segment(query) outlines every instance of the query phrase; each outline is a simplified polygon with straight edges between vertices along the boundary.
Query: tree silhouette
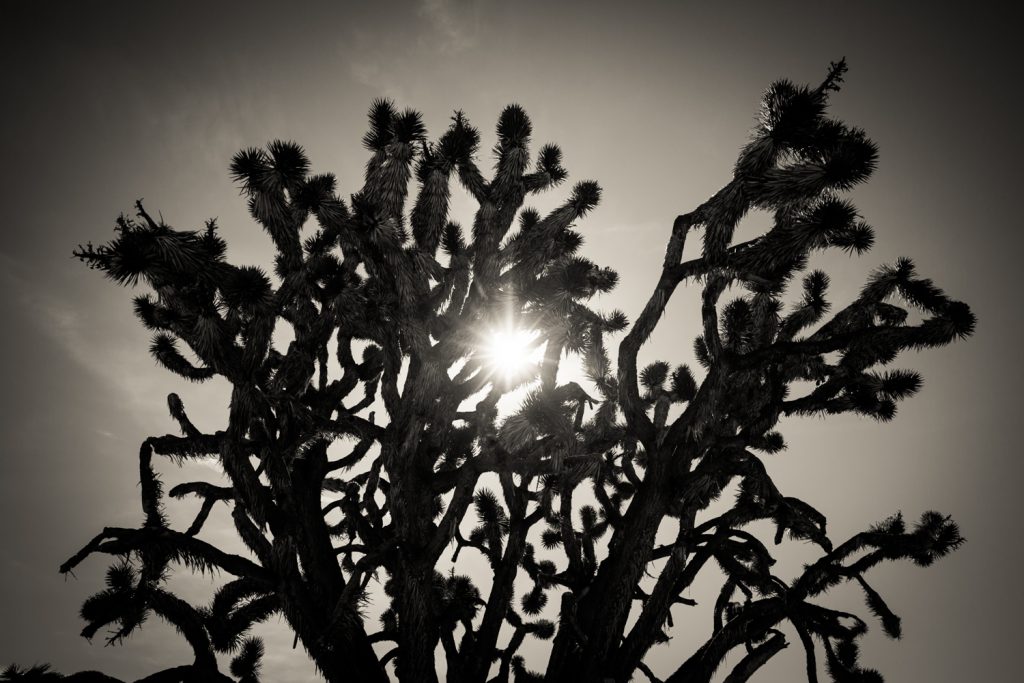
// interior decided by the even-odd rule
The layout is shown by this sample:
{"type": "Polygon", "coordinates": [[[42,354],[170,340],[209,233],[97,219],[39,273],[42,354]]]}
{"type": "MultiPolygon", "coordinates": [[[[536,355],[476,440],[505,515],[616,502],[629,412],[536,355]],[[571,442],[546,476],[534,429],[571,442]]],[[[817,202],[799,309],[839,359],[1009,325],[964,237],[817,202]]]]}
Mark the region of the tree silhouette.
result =
{"type": "Polygon", "coordinates": [[[811,252],[833,248],[860,254],[872,246],[874,235],[842,193],[869,178],[878,150],[863,132],[825,115],[847,67],[840,61],[817,88],[778,81],[766,91],[759,121],[724,188],[673,223],[657,284],[637,320],[593,311],[587,301],[615,287],[617,274],[578,255],[583,237],[572,228],[599,202],[600,188],[592,181],[577,183],[564,203],[543,218],[523,201],[566,180],[559,147],[546,144],[530,165],[531,122],[516,104],[500,113],[492,178],[476,165],[481,136],[458,111],[442,137],[429,143],[419,114],[379,100],[371,108],[364,187],[346,202],[337,196],[332,175],[313,175],[302,148],[287,141],[237,153],[230,170],[276,250],[273,272],[229,264],[214,221],[199,231],[176,231],[137,204],[137,217],[120,216],[112,242],[78,248],[76,256],[120,285],[148,284],[154,293],[135,298],[135,313],[154,334],[150,351],[161,365],[192,382],[224,377],[233,387],[227,424],[212,435],[195,427],[178,395],[168,396],[169,411],[183,434],[147,438],[139,453],[143,522],[139,528],[106,528],[60,568],[65,574],[95,552],[116,556],[105,588],[82,605],[86,638],[109,626],[108,642],[121,642],[152,612],[176,627],[195,653],[187,677],[219,679],[217,653],[231,653],[231,675],[257,681],[262,645],[248,631],[272,615],[281,615],[327,680],[385,681],[391,659],[401,681],[437,681],[435,652],[443,653],[449,681],[629,681],[637,670],[656,680],[643,658],[691,608],[683,594],[701,572],[719,566],[723,579],[708,637],[667,679],[670,683],[708,681],[734,648],[744,648],[725,681],[744,682],[788,643],[778,626],[790,623],[806,651],[807,680],[817,681],[819,657],[835,682],[882,680],[857,660],[865,621],[817,602],[834,585],[855,581],[887,635],[900,637],[900,621],[864,576],[883,560],[905,559],[926,566],[964,542],[954,522],[932,511],[908,526],[898,514],[837,545],[830,540],[822,512],[776,488],[764,457],[786,448],[776,424],[783,416],[821,416],[852,412],[886,422],[922,382],[914,371],[884,370],[902,350],[941,346],[970,334],[976,321],[967,306],[946,296],[905,258],[877,270],[853,301],[831,313],[824,271],[805,272],[811,252]],[[680,284],[700,286],[702,332],[693,346],[699,369],[658,360],[638,371],[638,356],[680,284]],[[215,457],[225,478],[176,485],[168,495],[199,500],[195,522],[182,531],[168,525],[153,456],[177,462],[215,457]],[[817,545],[821,556],[793,578],[775,576],[768,546],[746,527],[762,519],[776,525],[775,544],[787,536],[817,545]],[[164,587],[172,565],[230,575],[208,606],[191,605],[164,587]],[[223,500],[248,554],[230,554],[201,539],[207,515],[223,500]],[[453,175],[478,204],[470,231],[448,220],[453,175]],[[751,209],[770,212],[773,226],[757,238],[735,243],[733,231],[751,209]],[[533,672],[519,651],[526,638],[552,639],[545,671],[533,672]],[[537,362],[503,365],[493,342],[503,334],[537,362]],[[568,355],[580,356],[589,384],[558,381],[568,355]],[[481,553],[490,576],[462,576],[463,553],[481,553]],[[511,414],[499,420],[498,399],[520,388],[527,392],[511,414]],[[734,505],[714,516],[707,509],[728,487],[738,487],[734,505]],[[388,605],[377,626],[362,616],[370,599],[388,605]],[[693,232],[701,233],[700,255],[683,256],[693,232]],[[611,362],[608,339],[625,331],[611,362]]]}

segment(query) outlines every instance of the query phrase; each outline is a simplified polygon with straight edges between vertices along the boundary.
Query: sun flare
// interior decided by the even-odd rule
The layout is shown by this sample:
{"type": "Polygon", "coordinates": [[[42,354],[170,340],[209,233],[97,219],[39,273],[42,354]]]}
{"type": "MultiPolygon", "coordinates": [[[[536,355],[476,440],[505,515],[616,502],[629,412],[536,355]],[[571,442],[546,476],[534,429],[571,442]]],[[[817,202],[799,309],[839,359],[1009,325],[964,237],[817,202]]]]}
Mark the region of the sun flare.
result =
{"type": "Polygon", "coordinates": [[[520,375],[541,360],[544,350],[535,342],[540,333],[536,331],[507,328],[492,331],[487,337],[485,349],[485,356],[489,365],[507,379],[512,379],[520,375]]]}

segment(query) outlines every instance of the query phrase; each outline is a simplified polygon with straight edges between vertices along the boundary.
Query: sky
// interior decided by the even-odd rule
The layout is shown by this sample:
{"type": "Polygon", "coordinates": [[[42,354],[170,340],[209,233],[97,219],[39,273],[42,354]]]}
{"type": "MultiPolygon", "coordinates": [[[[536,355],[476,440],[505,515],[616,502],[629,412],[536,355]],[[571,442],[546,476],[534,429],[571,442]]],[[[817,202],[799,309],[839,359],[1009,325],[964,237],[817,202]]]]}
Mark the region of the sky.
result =
{"type": "MultiPolygon", "coordinates": [[[[0,109],[0,303],[2,307],[0,429],[0,663],[52,662],[62,672],[96,668],[127,679],[187,661],[183,640],[155,618],[120,648],[82,640],[77,612],[83,598],[101,588],[105,559],[95,557],[66,581],[56,567],[103,527],[139,525],[137,447],[144,437],[176,431],[166,412],[166,393],[178,391],[200,429],[218,430],[226,420],[227,389],[220,385],[185,386],[155,366],[148,353],[148,335],[131,316],[130,295],[69,257],[76,244],[109,240],[114,219],[138,198],[178,229],[192,229],[217,216],[235,263],[266,264],[270,250],[226,172],[233,152],[281,137],[305,146],[317,172],[335,172],[343,196],[358,189],[366,156],[360,143],[369,103],[382,96],[421,111],[432,135],[440,135],[454,109],[463,109],[491,143],[496,116],[511,101],[523,105],[533,121],[534,144],[559,143],[572,181],[595,178],[604,189],[601,205],[581,223],[586,257],[620,271],[620,286],[595,304],[636,316],[651,289],[673,218],[695,207],[725,183],[754,120],[762,90],[777,78],[819,83],[830,61],[846,56],[851,69],[831,113],[866,130],[881,148],[879,171],[851,196],[876,233],[876,247],[863,257],[829,256],[815,261],[833,275],[832,301],[839,306],[854,296],[872,268],[906,254],[953,297],[968,302],[979,318],[977,333],[966,342],[900,359],[926,377],[924,387],[888,425],[855,418],[786,422],[789,449],[768,464],[782,491],[809,501],[827,514],[833,539],[842,539],[900,509],[911,519],[932,508],[954,515],[969,543],[928,570],[904,564],[879,567],[871,581],[903,618],[905,637],[893,644],[874,627],[862,647],[863,660],[896,681],[1010,680],[1023,601],[1016,574],[1023,559],[1015,501],[1024,473],[1018,443],[1021,317],[1019,268],[1023,244],[1017,199],[1021,184],[1020,11],[1007,2],[969,8],[963,3],[516,2],[445,0],[359,3],[29,2],[0,1],[0,53],[6,103],[0,109]]],[[[685,362],[698,326],[693,298],[682,293],[640,359],[685,362]]],[[[281,623],[271,622],[261,631],[268,639],[267,680],[314,680],[281,623]]],[[[767,683],[798,680],[803,656],[796,641],[755,679],[767,683]]],[[[652,667],[665,673],[686,656],[678,640],[651,653],[652,667]]],[[[204,579],[177,577],[174,584],[189,597],[209,592],[204,579]]],[[[206,538],[231,543],[225,515],[213,517],[206,538]]],[[[201,464],[188,473],[164,470],[167,483],[217,473],[201,464]]],[[[838,593],[833,604],[865,611],[857,595],[838,593]]],[[[566,196],[565,185],[536,202],[549,209],[566,196]]],[[[468,224],[470,204],[460,195],[452,211],[468,224]]],[[[740,232],[758,230],[756,215],[740,232]]],[[[800,551],[785,560],[799,568],[800,551]]]]}

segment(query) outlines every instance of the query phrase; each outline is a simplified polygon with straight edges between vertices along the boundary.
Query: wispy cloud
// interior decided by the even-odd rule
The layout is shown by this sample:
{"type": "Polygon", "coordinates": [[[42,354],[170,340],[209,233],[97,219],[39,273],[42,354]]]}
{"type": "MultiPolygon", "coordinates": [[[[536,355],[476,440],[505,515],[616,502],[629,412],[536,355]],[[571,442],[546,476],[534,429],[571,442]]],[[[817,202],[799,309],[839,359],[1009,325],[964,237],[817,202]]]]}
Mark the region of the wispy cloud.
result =
{"type": "Polygon", "coordinates": [[[399,84],[396,75],[399,71],[394,65],[387,66],[377,59],[359,59],[350,62],[349,67],[351,78],[356,82],[377,91],[382,95],[398,102],[405,102],[404,90],[399,84]]]}
{"type": "Polygon", "coordinates": [[[428,21],[435,32],[433,44],[443,54],[454,54],[475,46],[479,38],[481,0],[420,0],[419,13],[428,21]]]}
{"type": "Polygon", "coordinates": [[[21,308],[33,319],[37,321],[42,329],[73,357],[80,361],[85,359],[77,357],[83,346],[81,333],[82,315],[66,302],[54,296],[33,282],[27,267],[6,253],[0,252],[0,284],[9,300],[21,308]]]}
{"type": "Polygon", "coordinates": [[[370,31],[363,27],[351,29],[339,46],[340,53],[347,65],[349,76],[352,80],[398,102],[406,101],[408,95],[422,84],[424,64],[431,64],[436,69],[442,69],[456,57],[465,58],[469,52],[479,47],[483,38],[484,12],[489,0],[416,0],[413,11],[407,16],[395,17],[390,31],[370,31]]]}
{"type": "Polygon", "coordinates": [[[144,356],[127,354],[128,342],[113,329],[105,328],[103,342],[89,336],[97,327],[94,320],[90,320],[88,309],[78,309],[72,297],[63,297],[54,292],[37,272],[8,254],[0,252],[0,284],[9,303],[33,323],[37,330],[55,343],[72,361],[86,370],[96,379],[108,382],[134,402],[147,397],[149,373],[138,371],[142,368],[147,369],[153,365],[144,356]],[[129,369],[124,358],[135,358],[129,369]]]}
{"type": "Polygon", "coordinates": [[[93,429],[92,431],[96,434],[106,438],[112,440],[120,442],[125,442],[126,440],[120,436],[109,431],[100,429],[93,429]]]}

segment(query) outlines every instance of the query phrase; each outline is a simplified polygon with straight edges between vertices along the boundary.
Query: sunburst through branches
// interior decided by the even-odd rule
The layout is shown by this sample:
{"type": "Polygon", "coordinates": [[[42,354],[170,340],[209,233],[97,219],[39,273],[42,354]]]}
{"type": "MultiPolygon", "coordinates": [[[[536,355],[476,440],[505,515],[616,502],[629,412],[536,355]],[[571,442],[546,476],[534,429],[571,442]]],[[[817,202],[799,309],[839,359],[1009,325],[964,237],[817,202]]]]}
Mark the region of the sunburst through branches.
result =
{"type": "Polygon", "coordinates": [[[540,335],[538,331],[518,328],[513,323],[489,330],[483,337],[482,355],[487,367],[497,375],[510,383],[532,374],[536,371],[543,356],[543,348],[539,341],[540,335]]]}

